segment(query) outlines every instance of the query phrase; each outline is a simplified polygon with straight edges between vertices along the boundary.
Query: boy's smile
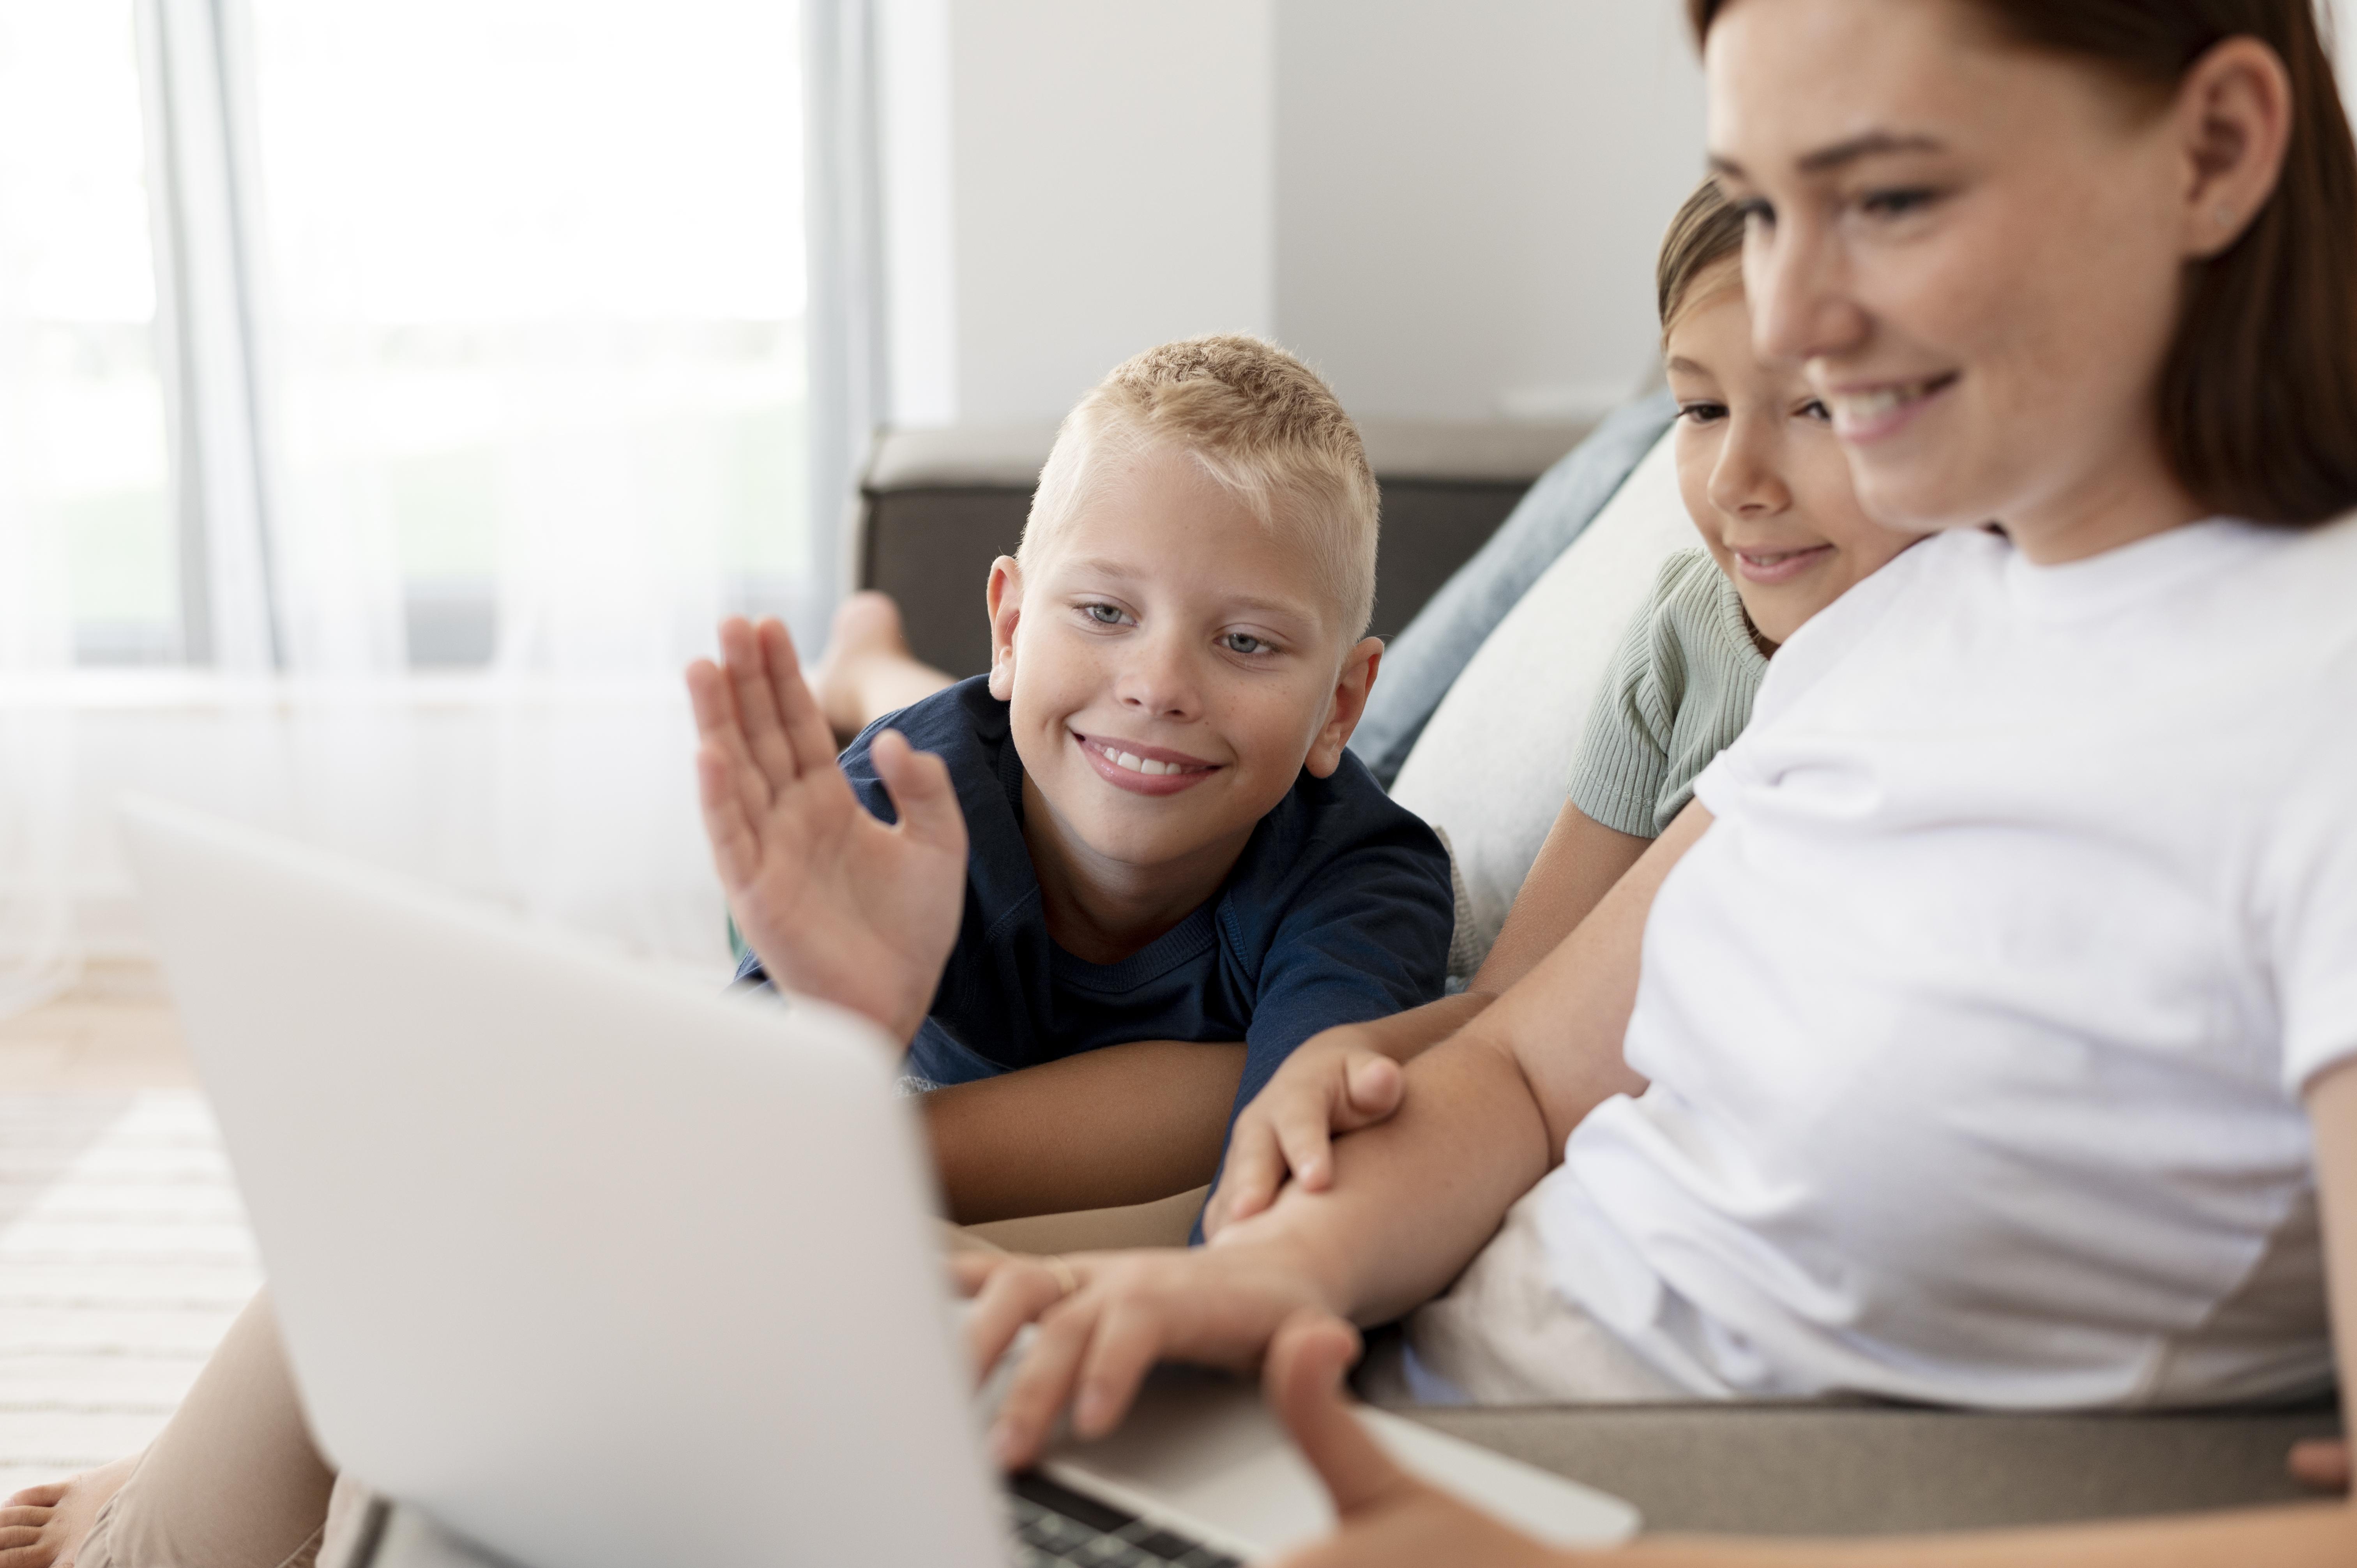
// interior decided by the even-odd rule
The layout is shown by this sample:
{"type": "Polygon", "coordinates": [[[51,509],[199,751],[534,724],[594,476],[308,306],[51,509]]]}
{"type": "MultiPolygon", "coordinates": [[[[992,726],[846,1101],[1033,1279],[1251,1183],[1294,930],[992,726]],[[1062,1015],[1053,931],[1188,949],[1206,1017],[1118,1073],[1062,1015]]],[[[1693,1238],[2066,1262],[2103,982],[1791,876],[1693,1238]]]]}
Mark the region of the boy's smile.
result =
{"type": "Polygon", "coordinates": [[[1163,747],[1106,736],[1073,733],[1073,736],[1102,777],[1117,787],[1147,795],[1172,795],[1200,782],[1222,765],[1163,747]]]}
{"type": "Polygon", "coordinates": [[[1010,703],[1011,736],[1025,769],[1026,836],[1060,942],[1084,957],[1141,947],[1216,892],[1261,819],[1292,789],[1302,770],[1330,776],[1363,703],[1380,645],[1369,639],[1351,646],[1340,596],[1323,576],[1308,530],[1283,515],[1267,523],[1183,449],[1155,446],[1103,456],[1099,471],[1025,565],[1003,558],[993,570],[993,693],[1010,703]]]}

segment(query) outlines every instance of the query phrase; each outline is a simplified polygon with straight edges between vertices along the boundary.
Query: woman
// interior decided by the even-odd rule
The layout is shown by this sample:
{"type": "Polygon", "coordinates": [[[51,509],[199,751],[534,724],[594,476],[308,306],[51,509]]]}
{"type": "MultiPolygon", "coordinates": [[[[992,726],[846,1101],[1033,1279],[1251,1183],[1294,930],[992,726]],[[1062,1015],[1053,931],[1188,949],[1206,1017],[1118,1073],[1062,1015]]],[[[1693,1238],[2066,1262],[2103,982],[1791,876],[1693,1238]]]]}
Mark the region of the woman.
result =
{"type": "MultiPolygon", "coordinates": [[[[1750,730],[1702,778],[1696,801],[1561,948],[1453,1039],[1409,1065],[1399,1114],[1339,1143],[1327,1191],[1294,1190],[1201,1251],[970,1263],[976,1353],[993,1360],[1022,1321],[1039,1321],[993,1437],[1008,1463],[1027,1458],[1068,1396],[1082,1433],[1108,1428],[1157,1357],[1250,1366],[1285,1332],[1269,1375],[1347,1506],[1372,1509],[1328,1561],[1536,1561],[1544,1554],[1401,1483],[1334,1426],[1318,1389],[1348,1342],[1330,1317],[1386,1321],[1469,1275],[1415,1326],[1426,1372],[1460,1387],[1511,1374],[1557,1398],[1631,1370],[1695,1395],[1806,1397],[1851,1391],[2010,1408],[2200,1404],[2314,1391],[2357,1334],[2357,732],[2345,719],[2357,664],[2357,525],[2326,525],[2357,499],[2357,157],[2305,0],[1700,0],[1717,171],[1749,220],[1745,275],[1762,354],[1801,361],[1832,410],[1868,512],[1932,537],[1827,610],[1779,654],[1750,730]],[[1553,1305],[1548,1324],[1502,1331],[1457,1306],[1514,1277],[1553,1305]],[[2343,1281],[2336,1326],[2321,1282],[2343,1281]]],[[[1791,1552],[1921,1562],[2346,1562],[2357,1549],[2357,1512],[2325,1506],[2191,1522],[1791,1552]]],[[[1772,1552],[1695,1546],[1692,1561],[1772,1561],[1772,1552]]]]}

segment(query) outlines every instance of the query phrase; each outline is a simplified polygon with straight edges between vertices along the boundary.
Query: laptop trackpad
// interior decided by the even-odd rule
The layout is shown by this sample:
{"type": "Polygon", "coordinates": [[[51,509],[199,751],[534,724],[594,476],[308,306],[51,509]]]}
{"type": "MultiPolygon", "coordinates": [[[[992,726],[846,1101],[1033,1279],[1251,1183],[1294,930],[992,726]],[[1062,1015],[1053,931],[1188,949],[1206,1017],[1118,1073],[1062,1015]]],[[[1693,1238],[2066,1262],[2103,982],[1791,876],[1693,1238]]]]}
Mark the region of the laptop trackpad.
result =
{"type": "MultiPolygon", "coordinates": [[[[1224,1550],[1256,1559],[1315,1541],[1334,1529],[1335,1518],[1323,1486],[1251,1385],[1214,1374],[1165,1367],[1153,1375],[1120,1429],[1092,1444],[1065,1441],[1053,1449],[1041,1467],[1060,1481],[1179,1527],[1224,1550]]],[[[1426,1479],[1551,1543],[1598,1547],[1627,1540],[1639,1526],[1637,1510],[1620,1499],[1383,1412],[1361,1406],[1357,1412],[1396,1459],[1426,1479]]]]}

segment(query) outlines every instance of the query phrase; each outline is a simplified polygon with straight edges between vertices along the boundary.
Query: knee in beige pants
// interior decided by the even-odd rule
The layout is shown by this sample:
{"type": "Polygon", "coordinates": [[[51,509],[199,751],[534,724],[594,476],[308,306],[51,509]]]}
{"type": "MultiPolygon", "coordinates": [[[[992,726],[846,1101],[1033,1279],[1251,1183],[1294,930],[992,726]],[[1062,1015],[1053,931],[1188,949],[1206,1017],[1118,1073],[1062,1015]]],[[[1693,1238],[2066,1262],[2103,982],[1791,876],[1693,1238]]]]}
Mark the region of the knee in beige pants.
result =
{"type": "Polygon", "coordinates": [[[320,1455],[305,1423],[266,1292],[256,1295],[233,1324],[175,1415],[143,1455],[129,1478],[102,1511],[80,1553],[80,1568],[307,1568],[317,1559],[335,1477],[320,1455]]]}

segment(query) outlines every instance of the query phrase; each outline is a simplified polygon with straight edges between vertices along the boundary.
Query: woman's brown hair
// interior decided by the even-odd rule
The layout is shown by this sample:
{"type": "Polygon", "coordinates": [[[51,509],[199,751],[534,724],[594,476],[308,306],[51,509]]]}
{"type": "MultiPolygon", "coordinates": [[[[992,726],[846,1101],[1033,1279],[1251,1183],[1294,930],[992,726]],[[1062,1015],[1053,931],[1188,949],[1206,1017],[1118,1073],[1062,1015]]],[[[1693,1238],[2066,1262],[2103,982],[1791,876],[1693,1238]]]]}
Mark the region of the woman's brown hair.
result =
{"type": "MultiPolygon", "coordinates": [[[[2160,434],[2176,477],[2208,509],[2255,521],[2312,524],[2357,508],[2357,152],[2310,0],[1966,0],[2014,43],[2084,59],[2126,80],[2169,93],[2209,50],[2229,38],[2250,36],[2268,45],[2286,65],[2294,109],[2283,168],[2276,188],[2236,242],[2215,258],[2190,264],[2187,300],[2158,391],[2160,434]]],[[[1688,0],[1689,18],[1699,39],[1735,0],[1688,0]]]]}
{"type": "Polygon", "coordinates": [[[1715,179],[1706,179],[1683,203],[1665,233],[1657,262],[1656,277],[1659,317],[1664,338],[1687,305],[1697,280],[1722,263],[1740,258],[1746,223],[1739,209],[1727,200],[1715,179]]]}

